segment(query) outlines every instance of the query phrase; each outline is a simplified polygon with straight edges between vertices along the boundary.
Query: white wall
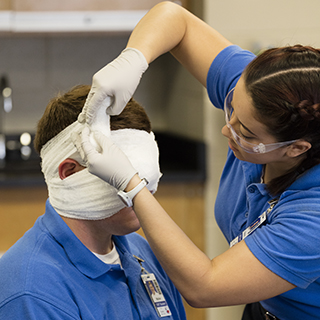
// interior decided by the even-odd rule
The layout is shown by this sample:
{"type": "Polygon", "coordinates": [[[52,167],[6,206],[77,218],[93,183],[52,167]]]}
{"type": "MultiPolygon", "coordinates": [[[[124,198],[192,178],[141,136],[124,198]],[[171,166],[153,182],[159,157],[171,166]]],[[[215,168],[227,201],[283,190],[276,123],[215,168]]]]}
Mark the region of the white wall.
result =
{"type": "Polygon", "coordinates": [[[320,21],[319,17],[320,7],[320,1],[316,0],[307,0],[303,1],[299,0],[244,0],[240,1],[236,0],[221,1],[213,0],[205,0],[205,20],[231,41],[247,49],[252,49],[257,43],[263,46],[278,46],[299,43],[320,47],[320,39],[319,35],[320,29],[320,21]]]}

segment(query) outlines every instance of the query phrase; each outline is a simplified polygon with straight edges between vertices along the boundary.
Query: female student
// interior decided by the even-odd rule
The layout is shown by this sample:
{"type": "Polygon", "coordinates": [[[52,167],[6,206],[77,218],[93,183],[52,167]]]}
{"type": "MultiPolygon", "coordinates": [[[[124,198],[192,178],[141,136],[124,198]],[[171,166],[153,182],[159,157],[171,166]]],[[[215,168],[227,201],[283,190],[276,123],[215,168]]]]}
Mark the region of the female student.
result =
{"type": "Polygon", "coordinates": [[[133,32],[126,48],[119,57],[98,72],[93,79],[93,88],[82,115],[79,120],[90,125],[98,105],[108,95],[113,97],[115,103],[106,111],[112,114],[120,113],[126,102],[133,94],[143,73],[154,59],[168,51],[206,87],[212,104],[225,112],[226,123],[221,132],[228,139],[229,149],[224,170],[222,174],[215,209],[216,221],[230,244],[230,249],[211,260],[199,250],[171,219],[147,189],[126,158],[108,139],[96,134],[103,151],[99,154],[90,143],[87,128],[83,132],[81,145],[77,144],[85,153],[89,171],[110,183],[123,192],[133,201],[134,209],[153,251],[180,292],[190,304],[196,307],[208,307],[247,304],[242,319],[320,319],[320,164],[320,51],[310,47],[296,46],[271,49],[256,57],[251,53],[233,45],[215,30],[183,8],[170,2],[165,2],[156,6],[142,19],[133,32]]]}

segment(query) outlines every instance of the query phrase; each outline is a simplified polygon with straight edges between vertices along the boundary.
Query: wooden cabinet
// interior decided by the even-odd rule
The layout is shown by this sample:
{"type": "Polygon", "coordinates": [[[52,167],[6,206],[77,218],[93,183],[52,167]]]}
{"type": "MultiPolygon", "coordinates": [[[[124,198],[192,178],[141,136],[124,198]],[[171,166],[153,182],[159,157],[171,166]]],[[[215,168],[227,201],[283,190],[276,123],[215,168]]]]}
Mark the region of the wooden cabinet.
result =
{"type": "Polygon", "coordinates": [[[0,3],[0,10],[11,10],[11,0],[1,0],[0,3]]]}
{"type": "MultiPolygon", "coordinates": [[[[5,251],[17,241],[34,223],[37,218],[45,212],[45,203],[48,196],[46,187],[14,188],[0,189],[0,251],[5,251]]],[[[173,219],[200,249],[204,251],[204,209],[203,188],[202,184],[165,183],[167,184],[160,184],[156,197],[163,207],[173,219]]],[[[139,233],[143,234],[141,230],[139,233]]]]}
{"type": "MultiPolygon", "coordinates": [[[[43,0],[3,0],[0,3],[0,32],[10,32],[18,34],[23,33],[38,34],[73,33],[92,33],[99,32],[108,33],[123,32],[130,33],[143,16],[155,5],[162,0],[141,0],[137,1],[125,0],[84,0],[80,1],[74,0],[59,0],[55,1],[43,0]]],[[[174,1],[186,6],[188,0],[174,1]]]]}
{"type": "Polygon", "coordinates": [[[204,187],[202,183],[176,183],[160,183],[158,190],[155,195],[157,199],[162,206],[171,217],[179,226],[192,240],[201,250],[204,250],[204,197],[203,199],[204,187]]]}
{"type": "Polygon", "coordinates": [[[56,1],[48,0],[11,0],[13,9],[17,11],[75,11],[82,10],[86,11],[107,10],[148,10],[161,1],[162,0],[134,0],[136,1],[128,0],[82,0],[83,1],[75,0],[54,0],[56,1]]]}
{"type": "Polygon", "coordinates": [[[45,212],[45,202],[47,198],[47,191],[46,187],[33,187],[29,188],[0,188],[0,252],[4,252],[16,242],[26,231],[32,227],[36,219],[45,212]]]}
{"type": "MultiPolygon", "coordinates": [[[[103,0],[54,0],[56,1],[48,0],[1,0],[0,5],[0,10],[29,11],[91,11],[126,10],[148,10],[161,1],[161,0],[110,0],[107,1],[103,0]]],[[[186,6],[188,0],[182,0],[180,1],[173,1],[186,6]]]]}

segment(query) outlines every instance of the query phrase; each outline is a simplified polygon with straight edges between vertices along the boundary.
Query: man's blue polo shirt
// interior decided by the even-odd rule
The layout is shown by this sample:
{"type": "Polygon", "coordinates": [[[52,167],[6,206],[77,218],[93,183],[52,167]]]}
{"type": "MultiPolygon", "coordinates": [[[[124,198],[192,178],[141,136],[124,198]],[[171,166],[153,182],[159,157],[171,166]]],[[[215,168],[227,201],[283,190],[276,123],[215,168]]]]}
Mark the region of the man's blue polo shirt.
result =
{"type": "Polygon", "coordinates": [[[145,260],[141,265],[149,272],[155,274],[171,311],[172,315],[162,319],[186,319],[183,305],[179,294],[153,254],[145,239],[135,233],[124,236],[114,236],[113,238],[121,260],[123,269],[118,265],[108,265],[104,263],[86,248],[73,233],[47,201],[45,214],[38,218],[34,226],[12,247],[8,250],[0,260],[0,319],[10,320],[25,319],[97,320],[108,319],[112,320],[147,319],[159,319],[140,277],[142,269],[133,254],[145,260]]]}

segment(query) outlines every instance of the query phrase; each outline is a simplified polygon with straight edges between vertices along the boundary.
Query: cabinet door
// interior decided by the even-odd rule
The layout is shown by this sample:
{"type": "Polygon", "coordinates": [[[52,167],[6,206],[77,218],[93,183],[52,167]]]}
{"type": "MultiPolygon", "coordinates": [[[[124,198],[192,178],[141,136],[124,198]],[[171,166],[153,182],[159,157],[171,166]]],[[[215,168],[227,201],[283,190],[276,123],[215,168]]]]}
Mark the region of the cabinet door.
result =
{"type": "Polygon", "coordinates": [[[0,10],[10,10],[11,8],[11,0],[1,0],[0,3],[0,10]]]}
{"type": "Polygon", "coordinates": [[[0,252],[4,252],[15,243],[18,239],[22,237],[25,232],[32,227],[36,219],[45,212],[45,204],[47,197],[47,191],[46,187],[33,187],[29,188],[16,188],[0,189],[0,252]]]}

